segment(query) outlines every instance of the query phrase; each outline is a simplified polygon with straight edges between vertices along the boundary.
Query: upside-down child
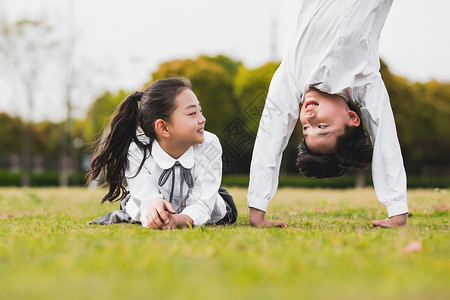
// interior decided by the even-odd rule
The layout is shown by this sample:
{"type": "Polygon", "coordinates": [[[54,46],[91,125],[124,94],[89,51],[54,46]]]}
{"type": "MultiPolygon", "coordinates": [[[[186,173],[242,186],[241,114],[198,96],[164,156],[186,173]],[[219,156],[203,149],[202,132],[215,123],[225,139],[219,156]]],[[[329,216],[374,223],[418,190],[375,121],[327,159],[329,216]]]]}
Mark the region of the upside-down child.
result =
{"type": "Polygon", "coordinates": [[[250,211],[250,223],[254,226],[286,226],[284,222],[272,222],[265,219],[266,210],[277,189],[281,157],[299,116],[304,138],[299,147],[297,162],[300,172],[309,177],[323,178],[339,176],[353,168],[363,168],[371,162],[374,188],[379,201],[387,207],[389,219],[372,221],[372,225],[386,227],[406,225],[408,209],[406,191],[406,176],[389,97],[379,71],[380,66],[378,51],[380,33],[392,4],[391,0],[368,1],[364,0],[331,0],[327,1],[301,1],[294,25],[288,37],[287,44],[282,62],[272,79],[259,127],[251,164],[248,204],[250,211]],[[363,121],[371,139],[365,133],[363,121]]]}
{"type": "Polygon", "coordinates": [[[180,227],[190,227],[195,225],[214,224],[218,225],[235,223],[237,216],[237,211],[232,197],[221,187],[222,163],[222,149],[217,136],[204,130],[206,120],[202,113],[201,106],[188,81],[182,78],[169,78],[154,82],[143,92],[136,92],[127,97],[116,110],[110,125],[110,131],[93,156],[88,175],[90,180],[94,180],[103,174],[110,189],[101,202],[120,200],[120,209],[95,220],[90,223],[107,224],[125,222],[140,223],[145,227],[156,229],[170,229],[180,227]],[[125,179],[127,187],[123,186],[125,179]]]}

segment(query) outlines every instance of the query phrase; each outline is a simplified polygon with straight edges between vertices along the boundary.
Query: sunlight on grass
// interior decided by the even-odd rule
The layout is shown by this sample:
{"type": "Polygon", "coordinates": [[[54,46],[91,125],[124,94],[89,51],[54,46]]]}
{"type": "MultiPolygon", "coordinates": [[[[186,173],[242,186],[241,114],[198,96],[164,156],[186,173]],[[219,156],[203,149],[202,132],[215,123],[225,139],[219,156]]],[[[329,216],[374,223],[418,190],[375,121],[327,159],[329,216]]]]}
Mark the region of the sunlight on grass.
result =
{"type": "Polygon", "coordinates": [[[240,215],[236,225],[225,227],[199,227],[187,230],[151,231],[138,225],[120,224],[109,226],[89,226],[88,221],[118,207],[118,203],[98,205],[105,190],[89,190],[82,188],[54,189],[30,189],[4,188],[0,191],[1,214],[0,223],[0,288],[3,299],[97,299],[101,298],[116,299],[158,298],[173,299],[187,298],[204,299],[308,299],[448,299],[450,295],[448,280],[450,269],[449,213],[449,190],[412,190],[408,192],[411,214],[407,228],[385,229],[369,227],[372,218],[386,218],[386,210],[376,199],[373,189],[328,190],[324,189],[280,189],[270,205],[267,218],[287,221],[291,226],[284,229],[255,229],[248,226],[248,209],[246,205],[246,189],[230,188],[230,192],[235,198],[240,215]],[[407,245],[413,242],[420,246],[408,251],[407,245]]]}

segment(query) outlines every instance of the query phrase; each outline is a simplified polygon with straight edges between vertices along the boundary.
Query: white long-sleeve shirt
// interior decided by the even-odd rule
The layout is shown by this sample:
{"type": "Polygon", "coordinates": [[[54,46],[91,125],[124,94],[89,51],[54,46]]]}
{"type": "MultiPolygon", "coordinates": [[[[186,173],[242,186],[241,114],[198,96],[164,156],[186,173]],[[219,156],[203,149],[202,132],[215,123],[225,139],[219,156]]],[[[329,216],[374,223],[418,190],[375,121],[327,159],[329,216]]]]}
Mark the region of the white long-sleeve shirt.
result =
{"type": "Polygon", "coordinates": [[[288,37],[283,60],[272,79],[260,123],[254,148],[251,166],[248,196],[248,206],[266,211],[269,203],[277,190],[281,157],[299,116],[299,108],[306,92],[312,88],[331,94],[339,94],[349,101],[353,101],[359,104],[362,117],[374,146],[372,165],[373,184],[379,201],[387,207],[389,216],[407,213],[406,176],[389,97],[379,72],[380,68],[378,50],[380,34],[386,18],[392,4],[392,0],[336,0],[332,1],[320,0],[306,0],[300,2],[299,9],[288,37]]]}
{"type": "MultiPolygon", "coordinates": [[[[180,175],[180,167],[175,167],[175,182],[173,190],[173,198],[178,199],[183,198],[189,192],[185,207],[181,213],[190,216],[195,225],[200,225],[217,222],[225,216],[227,209],[224,201],[218,192],[221,181],[222,169],[222,149],[218,139],[214,134],[204,131],[205,142],[190,147],[180,158],[174,159],[162,149],[157,140],[153,140],[151,154],[147,153],[147,157],[141,170],[137,173],[143,157],[144,152],[135,142],[131,143],[128,152],[128,163],[125,174],[131,197],[123,209],[135,220],[141,222],[144,227],[148,227],[146,218],[148,204],[153,200],[159,198],[169,200],[172,187],[172,174],[162,186],[158,186],[158,181],[164,170],[172,167],[177,160],[185,168],[190,170],[193,180],[193,187],[190,191],[185,181],[181,182],[180,175]],[[183,184],[183,195],[180,195],[180,183],[183,184]]],[[[138,137],[144,144],[149,142],[148,137],[142,135],[138,137]]]]}

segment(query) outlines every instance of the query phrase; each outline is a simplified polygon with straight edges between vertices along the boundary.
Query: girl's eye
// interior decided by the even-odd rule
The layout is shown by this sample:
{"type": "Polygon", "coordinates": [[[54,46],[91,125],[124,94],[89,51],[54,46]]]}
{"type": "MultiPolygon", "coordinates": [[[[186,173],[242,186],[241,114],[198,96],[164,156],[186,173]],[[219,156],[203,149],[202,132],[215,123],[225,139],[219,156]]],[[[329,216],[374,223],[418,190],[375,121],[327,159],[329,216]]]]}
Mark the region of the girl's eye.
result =
{"type": "Polygon", "coordinates": [[[188,115],[196,115],[196,112],[193,112],[188,115]]]}
{"type": "Polygon", "coordinates": [[[307,130],[307,128],[309,127],[305,126],[304,125],[303,130],[307,130]]]}
{"type": "Polygon", "coordinates": [[[320,129],[323,129],[327,127],[324,125],[318,125],[319,130],[320,129]]]}

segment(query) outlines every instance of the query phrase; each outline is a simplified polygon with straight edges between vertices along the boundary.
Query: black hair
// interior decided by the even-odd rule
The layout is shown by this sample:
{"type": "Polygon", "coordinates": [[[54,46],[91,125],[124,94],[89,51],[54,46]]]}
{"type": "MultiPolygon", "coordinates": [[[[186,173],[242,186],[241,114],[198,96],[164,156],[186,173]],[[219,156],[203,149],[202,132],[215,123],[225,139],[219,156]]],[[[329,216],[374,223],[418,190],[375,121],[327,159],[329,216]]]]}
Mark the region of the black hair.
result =
{"type": "MultiPolygon", "coordinates": [[[[357,168],[361,169],[367,167],[372,160],[373,149],[369,139],[364,129],[362,120],[359,126],[346,126],[344,134],[336,138],[336,150],[332,153],[320,153],[311,151],[308,147],[304,138],[301,142],[298,148],[298,155],[296,164],[302,174],[309,177],[320,178],[338,177],[344,174],[349,170],[357,168]]],[[[349,108],[360,116],[358,109],[350,102],[346,102],[349,108]]]]}
{"type": "Polygon", "coordinates": [[[155,123],[159,118],[170,122],[170,117],[176,106],[175,97],[185,89],[191,89],[191,84],[186,78],[169,78],[156,81],[146,88],[144,92],[136,92],[128,96],[119,106],[116,110],[111,120],[109,132],[104,140],[100,142],[92,158],[90,165],[90,169],[87,175],[88,182],[97,179],[103,172],[106,182],[109,186],[109,191],[103,198],[101,202],[109,201],[113,202],[121,199],[126,195],[126,191],[123,182],[127,165],[128,148],[132,142],[135,142],[138,146],[144,150],[143,160],[136,174],[140,171],[151,148],[152,141],[156,138],[155,123]],[[137,137],[137,131],[139,127],[150,140],[149,144],[143,144],[137,137]]]}

